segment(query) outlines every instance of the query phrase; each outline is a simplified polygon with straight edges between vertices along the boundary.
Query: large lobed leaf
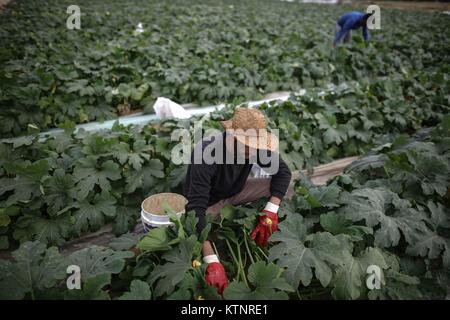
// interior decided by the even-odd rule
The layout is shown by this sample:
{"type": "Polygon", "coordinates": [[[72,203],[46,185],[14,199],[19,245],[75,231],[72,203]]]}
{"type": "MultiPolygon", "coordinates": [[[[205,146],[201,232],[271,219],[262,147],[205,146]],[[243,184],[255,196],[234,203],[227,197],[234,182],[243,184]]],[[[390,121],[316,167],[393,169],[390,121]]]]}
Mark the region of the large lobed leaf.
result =
{"type": "Polygon", "coordinates": [[[303,223],[302,217],[298,215],[289,215],[284,222],[279,223],[279,231],[275,233],[270,237],[270,241],[276,244],[269,251],[269,261],[274,261],[280,267],[285,269],[283,274],[287,281],[297,288],[301,282],[304,286],[308,286],[311,282],[314,274],[324,287],[328,286],[333,276],[333,268],[343,264],[351,258],[351,252],[352,248],[346,236],[342,235],[334,236],[326,232],[315,233],[308,236],[306,234],[306,227],[303,223]]]}
{"type": "Polygon", "coordinates": [[[23,299],[27,293],[34,299],[36,291],[48,289],[54,286],[62,279],[66,276],[64,260],[58,252],[58,248],[52,247],[47,250],[45,244],[36,241],[34,242],[27,242],[23,244],[12,254],[14,261],[12,262],[4,260],[0,260],[0,299],[23,299]]]}
{"type": "Polygon", "coordinates": [[[283,270],[274,264],[261,261],[250,265],[248,272],[248,279],[253,288],[249,288],[243,282],[232,282],[224,291],[224,297],[228,300],[284,300],[289,298],[286,292],[293,292],[294,290],[282,276],[283,270]]]}

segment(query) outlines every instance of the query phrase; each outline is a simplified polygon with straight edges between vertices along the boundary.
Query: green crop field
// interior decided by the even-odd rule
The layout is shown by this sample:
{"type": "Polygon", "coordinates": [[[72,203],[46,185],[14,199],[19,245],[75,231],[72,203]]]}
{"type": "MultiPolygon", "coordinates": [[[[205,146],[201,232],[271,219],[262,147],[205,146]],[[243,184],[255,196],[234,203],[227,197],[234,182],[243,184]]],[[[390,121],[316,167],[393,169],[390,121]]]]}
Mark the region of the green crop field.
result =
{"type": "Polygon", "coordinates": [[[0,299],[443,299],[450,294],[450,41],[450,16],[439,13],[382,10],[381,30],[372,30],[368,43],[355,31],[352,43],[332,48],[336,19],[350,8],[343,6],[306,5],[276,1],[87,1],[78,1],[81,11],[81,30],[66,29],[68,1],[16,1],[0,11],[0,156],[0,299]],[[220,128],[218,120],[230,119],[237,104],[280,90],[294,92],[288,100],[260,104],[270,128],[280,130],[280,153],[292,171],[309,169],[348,156],[362,156],[324,186],[316,186],[304,175],[295,185],[293,198],[281,203],[279,231],[271,236],[268,248],[259,248],[249,236],[264,202],[222,209],[220,221],[210,221],[202,235],[196,232],[197,217],[192,212],[174,220],[175,228],[157,228],[139,236],[132,232],[139,216],[142,199],[158,192],[180,192],[187,166],[173,164],[170,153],[178,142],[171,139],[172,130],[184,128],[193,133],[195,124],[203,123],[203,129],[220,128]],[[111,129],[92,132],[76,129],[76,124],[117,118],[119,114],[138,108],[150,113],[154,102],[160,95],[181,103],[195,103],[200,106],[225,102],[225,109],[184,120],[167,120],[143,126],[115,124],[111,129]],[[220,297],[204,280],[205,263],[198,267],[193,261],[201,261],[201,245],[209,230],[217,234],[217,246],[231,284],[220,297]],[[62,249],[70,241],[97,230],[110,224],[116,237],[105,246],[88,247],[65,255],[62,249]],[[68,265],[83,265],[82,290],[67,290],[66,283],[68,265]],[[382,268],[382,288],[370,290],[366,287],[366,268],[372,264],[382,268]],[[56,134],[41,134],[54,126],[64,130],[56,134]],[[144,32],[135,32],[141,22],[144,32]]]}
{"type": "Polygon", "coordinates": [[[351,50],[343,47],[335,51],[331,50],[335,21],[347,8],[343,7],[303,5],[274,1],[162,1],[78,1],[81,12],[81,30],[68,30],[66,26],[68,1],[18,1],[1,13],[0,30],[1,47],[0,52],[0,137],[23,134],[30,123],[42,129],[58,126],[68,120],[78,123],[113,118],[119,113],[134,109],[144,109],[150,113],[156,97],[163,96],[180,103],[196,103],[201,105],[227,101],[256,99],[262,95],[280,90],[288,91],[354,80],[366,83],[383,76],[401,76],[422,86],[429,83],[419,78],[421,74],[436,73],[436,77],[445,82],[441,75],[449,73],[449,55],[450,45],[446,31],[450,28],[448,16],[439,13],[383,12],[382,29],[372,32],[373,41],[365,46],[359,33],[351,50]],[[140,22],[144,28],[143,34],[134,32],[140,22]]]}

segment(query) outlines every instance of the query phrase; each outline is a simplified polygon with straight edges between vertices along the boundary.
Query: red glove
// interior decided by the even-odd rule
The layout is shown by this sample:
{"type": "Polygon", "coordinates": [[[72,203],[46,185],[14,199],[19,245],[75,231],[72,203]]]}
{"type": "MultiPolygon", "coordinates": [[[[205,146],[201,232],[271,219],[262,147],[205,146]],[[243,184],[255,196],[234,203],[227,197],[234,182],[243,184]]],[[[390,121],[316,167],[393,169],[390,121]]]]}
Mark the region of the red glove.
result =
{"type": "Polygon", "coordinates": [[[267,210],[263,210],[264,216],[260,216],[258,220],[259,220],[258,224],[252,232],[251,237],[259,246],[264,247],[268,245],[268,239],[271,235],[273,233],[278,230],[277,225],[278,227],[278,214],[274,213],[267,210]]]}
{"type": "Polygon", "coordinates": [[[210,285],[214,286],[217,288],[217,292],[221,295],[226,287],[228,287],[228,279],[224,268],[222,264],[218,262],[211,262],[213,263],[209,263],[206,270],[206,274],[205,279],[207,284],[210,285]]]}

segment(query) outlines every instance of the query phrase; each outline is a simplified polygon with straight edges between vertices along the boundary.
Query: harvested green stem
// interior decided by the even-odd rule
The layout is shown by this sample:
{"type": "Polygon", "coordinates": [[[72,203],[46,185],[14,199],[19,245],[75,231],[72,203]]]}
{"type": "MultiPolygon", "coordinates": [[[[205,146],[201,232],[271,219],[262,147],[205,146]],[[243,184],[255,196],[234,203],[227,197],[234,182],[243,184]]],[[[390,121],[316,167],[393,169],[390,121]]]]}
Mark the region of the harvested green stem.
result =
{"type": "Polygon", "coordinates": [[[264,260],[262,259],[261,258],[257,252],[255,250],[255,259],[257,262],[262,261],[264,260]]]}
{"type": "Polygon", "coordinates": [[[261,252],[264,257],[264,258],[268,260],[268,257],[264,251],[259,247],[258,248],[260,252],[261,252]]]}
{"type": "Polygon", "coordinates": [[[233,261],[236,266],[237,270],[236,277],[238,278],[235,280],[239,281],[240,272],[239,274],[239,272],[240,268],[236,256],[233,251],[228,239],[225,239],[227,246],[232,256],[233,261]]]}
{"type": "Polygon", "coordinates": [[[247,239],[247,235],[248,234],[244,233],[244,241],[247,252],[252,263],[253,265],[255,262],[253,258],[252,254],[248,245],[247,239]]]}
{"type": "Polygon", "coordinates": [[[239,243],[237,243],[237,248],[239,263],[239,267],[243,280],[247,287],[249,287],[245,274],[245,271],[242,262],[241,252],[239,243]]]}

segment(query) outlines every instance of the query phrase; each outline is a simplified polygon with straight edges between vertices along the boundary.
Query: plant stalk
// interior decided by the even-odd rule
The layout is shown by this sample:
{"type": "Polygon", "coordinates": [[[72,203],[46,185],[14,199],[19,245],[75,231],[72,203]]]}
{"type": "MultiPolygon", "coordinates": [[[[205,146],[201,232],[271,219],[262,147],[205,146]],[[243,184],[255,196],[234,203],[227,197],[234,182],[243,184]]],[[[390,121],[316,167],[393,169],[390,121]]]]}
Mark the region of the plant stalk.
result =
{"type": "Polygon", "coordinates": [[[244,233],[244,241],[247,252],[252,263],[253,265],[255,262],[251,253],[247,240],[247,235],[248,234],[244,233]]]}
{"type": "Polygon", "coordinates": [[[239,243],[237,243],[237,248],[239,263],[239,267],[243,280],[247,287],[249,287],[245,274],[244,265],[243,267],[242,261],[241,252],[239,243]]]}
{"type": "Polygon", "coordinates": [[[237,269],[236,278],[237,276],[237,281],[239,281],[240,274],[239,270],[240,268],[238,262],[238,261],[234,252],[235,251],[233,251],[228,239],[225,239],[227,246],[232,256],[233,262],[235,265],[237,269]]]}

